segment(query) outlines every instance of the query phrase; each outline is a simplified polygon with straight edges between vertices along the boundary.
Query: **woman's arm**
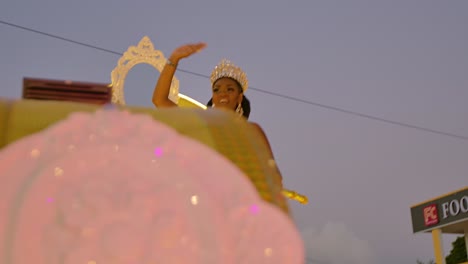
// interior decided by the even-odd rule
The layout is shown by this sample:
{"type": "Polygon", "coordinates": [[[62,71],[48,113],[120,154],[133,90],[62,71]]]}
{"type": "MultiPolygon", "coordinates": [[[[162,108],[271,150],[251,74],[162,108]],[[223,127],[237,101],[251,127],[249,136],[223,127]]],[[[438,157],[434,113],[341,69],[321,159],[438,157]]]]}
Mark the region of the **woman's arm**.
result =
{"type": "Polygon", "coordinates": [[[169,58],[167,63],[161,72],[153,93],[152,103],[157,107],[173,107],[177,105],[169,99],[170,86],[178,64],[180,60],[200,51],[201,50],[206,47],[206,43],[197,43],[193,44],[189,44],[176,48],[169,58]]]}
{"type": "Polygon", "coordinates": [[[177,66],[178,61],[171,58],[170,57],[168,61],[161,72],[153,93],[153,97],[152,100],[153,104],[157,107],[173,107],[177,105],[169,99],[169,95],[171,83],[177,66]]]}

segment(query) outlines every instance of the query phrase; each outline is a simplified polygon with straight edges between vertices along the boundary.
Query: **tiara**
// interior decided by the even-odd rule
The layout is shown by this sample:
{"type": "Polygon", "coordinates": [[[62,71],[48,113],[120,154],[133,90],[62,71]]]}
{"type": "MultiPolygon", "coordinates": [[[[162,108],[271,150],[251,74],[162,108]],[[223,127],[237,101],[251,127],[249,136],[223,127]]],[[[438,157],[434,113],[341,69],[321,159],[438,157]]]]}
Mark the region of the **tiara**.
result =
{"type": "Polygon", "coordinates": [[[212,85],[219,79],[225,77],[231,78],[235,80],[240,84],[243,91],[244,92],[247,90],[248,86],[248,82],[247,77],[244,71],[239,67],[238,67],[227,59],[222,59],[220,63],[214,68],[211,74],[210,80],[212,85]]]}

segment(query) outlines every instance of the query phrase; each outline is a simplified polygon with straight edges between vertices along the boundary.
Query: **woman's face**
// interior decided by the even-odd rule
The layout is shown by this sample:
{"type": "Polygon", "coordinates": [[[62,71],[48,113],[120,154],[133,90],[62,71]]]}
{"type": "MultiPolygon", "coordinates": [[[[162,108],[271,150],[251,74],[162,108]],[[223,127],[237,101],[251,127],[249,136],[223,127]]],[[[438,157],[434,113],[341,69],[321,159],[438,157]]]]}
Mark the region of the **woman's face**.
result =
{"type": "Polygon", "coordinates": [[[213,92],[212,99],[213,103],[216,108],[222,108],[226,109],[235,110],[236,108],[242,101],[243,96],[241,88],[236,81],[230,78],[220,78],[214,83],[213,88],[213,92]]]}

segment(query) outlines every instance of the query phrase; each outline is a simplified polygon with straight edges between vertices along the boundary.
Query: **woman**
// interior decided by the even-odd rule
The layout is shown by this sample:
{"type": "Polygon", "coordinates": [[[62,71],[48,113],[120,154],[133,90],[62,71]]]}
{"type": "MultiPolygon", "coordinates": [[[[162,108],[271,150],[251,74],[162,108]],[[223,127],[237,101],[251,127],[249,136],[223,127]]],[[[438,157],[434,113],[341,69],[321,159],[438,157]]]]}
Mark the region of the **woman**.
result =
{"type": "MultiPolygon", "coordinates": [[[[221,109],[234,111],[239,115],[248,119],[250,112],[250,101],[243,95],[248,87],[248,81],[245,73],[238,67],[227,60],[222,60],[213,70],[210,78],[212,89],[212,97],[207,104],[207,106],[221,109]]],[[[180,60],[200,51],[206,47],[206,43],[195,43],[181,46],[173,51],[160,75],[154,91],[152,100],[156,107],[173,107],[177,105],[168,98],[172,80],[177,67],[180,60]]]]}
{"type": "MultiPolygon", "coordinates": [[[[238,67],[226,60],[222,60],[214,69],[211,74],[210,78],[212,89],[212,97],[206,106],[235,111],[239,115],[248,119],[250,112],[250,103],[244,94],[248,87],[248,81],[244,72],[238,67]]],[[[181,46],[173,51],[160,75],[154,91],[152,100],[156,107],[173,107],[177,105],[169,99],[169,93],[172,80],[177,67],[180,60],[200,51],[206,47],[206,43],[196,43],[181,46]]],[[[307,197],[290,190],[284,189],[283,192],[288,198],[296,200],[306,205],[308,201],[307,197]]],[[[269,143],[262,129],[254,124],[262,134],[264,142],[269,148],[271,157],[273,157],[269,143]]]]}

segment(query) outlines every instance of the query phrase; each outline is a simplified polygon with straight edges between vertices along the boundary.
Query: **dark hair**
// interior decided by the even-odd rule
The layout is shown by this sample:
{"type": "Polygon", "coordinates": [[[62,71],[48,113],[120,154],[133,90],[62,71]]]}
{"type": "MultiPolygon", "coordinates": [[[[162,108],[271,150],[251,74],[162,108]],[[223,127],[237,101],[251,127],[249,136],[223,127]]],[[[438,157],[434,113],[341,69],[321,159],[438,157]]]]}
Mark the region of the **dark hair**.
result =
{"type": "MultiPolygon", "coordinates": [[[[247,119],[248,119],[251,111],[250,104],[250,102],[244,94],[241,104],[241,105],[243,112],[243,116],[247,119]]],[[[208,101],[207,106],[210,107],[213,105],[212,98],[208,101]]]]}
{"type": "MultiPolygon", "coordinates": [[[[244,94],[241,104],[241,105],[243,112],[243,116],[247,119],[248,119],[251,111],[250,104],[250,102],[244,94]]],[[[243,93],[242,87],[238,81],[230,77],[222,77],[231,79],[236,82],[239,88],[241,93],[243,93]]],[[[210,107],[213,105],[212,98],[208,101],[207,106],[210,107]]],[[[216,83],[216,82],[217,81],[213,82],[216,83]]]]}

